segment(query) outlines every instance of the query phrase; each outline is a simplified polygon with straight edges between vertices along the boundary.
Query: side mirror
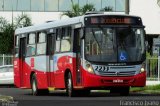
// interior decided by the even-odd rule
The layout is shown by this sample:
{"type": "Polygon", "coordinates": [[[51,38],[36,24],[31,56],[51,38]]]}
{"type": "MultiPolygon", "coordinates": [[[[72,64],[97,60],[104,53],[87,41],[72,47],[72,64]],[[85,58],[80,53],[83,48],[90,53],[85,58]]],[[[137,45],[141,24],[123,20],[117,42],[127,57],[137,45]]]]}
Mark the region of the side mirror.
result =
{"type": "Polygon", "coordinates": [[[145,47],[148,51],[148,45],[149,47],[148,40],[148,36],[146,35],[146,31],[144,30],[143,34],[144,32],[145,41],[145,47]]]}
{"type": "Polygon", "coordinates": [[[145,41],[145,47],[148,51],[148,45],[149,47],[148,41],[145,41]]]}
{"type": "Polygon", "coordinates": [[[144,35],[146,41],[147,39],[148,41],[148,36],[146,35],[146,31],[144,29],[144,33],[145,37],[144,35]]]}

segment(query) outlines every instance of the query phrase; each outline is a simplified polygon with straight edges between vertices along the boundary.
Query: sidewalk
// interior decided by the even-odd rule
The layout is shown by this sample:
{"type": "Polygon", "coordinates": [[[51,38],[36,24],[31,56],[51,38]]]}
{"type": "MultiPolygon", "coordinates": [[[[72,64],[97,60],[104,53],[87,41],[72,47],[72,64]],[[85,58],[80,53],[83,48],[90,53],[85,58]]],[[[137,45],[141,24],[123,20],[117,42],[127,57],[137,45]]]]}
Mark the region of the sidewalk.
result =
{"type": "Polygon", "coordinates": [[[149,86],[152,85],[150,86],[155,85],[160,85],[160,81],[146,81],[146,86],[149,86]]]}

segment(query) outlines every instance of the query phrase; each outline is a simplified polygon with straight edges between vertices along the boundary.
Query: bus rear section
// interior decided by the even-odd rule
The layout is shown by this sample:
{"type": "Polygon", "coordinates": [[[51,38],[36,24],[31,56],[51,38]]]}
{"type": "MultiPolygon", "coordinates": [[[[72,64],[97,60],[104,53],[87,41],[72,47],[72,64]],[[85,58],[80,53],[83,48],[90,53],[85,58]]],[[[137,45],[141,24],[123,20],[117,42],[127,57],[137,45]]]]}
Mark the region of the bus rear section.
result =
{"type": "Polygon", "coordinates": [[[16,52],[14,61],[15,85],[21,88],[32,88],[32,95],[37,95],[43,93],[48,93],[48,89],[66,89],[67,95],[72,96],[84,94],[89,94],[90,90],[109,89],[113,93],[119,93],[122,95],[128,95],[130,87],[141,87],[145,86],[146,82],[145,57],[145,47],[144,43],[145,39],[144,27],[142,21],[140,17],[121,15],[113,15],[97,14],[95,15],[87,15],[49,23],[44,24],[40,26],[33,26],[28,28],[24,28],[17,30],[16,35],[17,41],[16,39],[15,48],[16,52]]]}

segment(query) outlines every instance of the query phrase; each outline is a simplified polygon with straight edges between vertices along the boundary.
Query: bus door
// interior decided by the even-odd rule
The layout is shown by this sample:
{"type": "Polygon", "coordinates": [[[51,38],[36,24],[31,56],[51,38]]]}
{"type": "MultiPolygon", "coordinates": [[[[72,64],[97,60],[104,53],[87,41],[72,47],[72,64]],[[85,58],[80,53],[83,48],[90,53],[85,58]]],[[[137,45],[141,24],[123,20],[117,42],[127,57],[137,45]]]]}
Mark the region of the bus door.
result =
{"type": "Polygon", "coordinates": [[[74,43],[73,47],[74,45],[73,50],[75,54],[76,52],[76,85],[79,86],[80,86],[82,82],[81,83],[82,79],[82,76],[80,67],[81,65],[81,41],[80,36],[81,32],[81,28],[77,28],[75,29],[74,30],[74,43]]]}
{"type": "Polygon", "coordinates": [[[24,79],[25,75],[25,69],[24,71],[25,66],[25,62],[26,48],[26,37],[22,38],[20,38],[20,44],[19,57],[20,58],[19,63],[19,67],[20,81],[20,86],[23,87],[25,83],[25,77],[24,79]]]}
{"type": "Polygon", "coordinates": [[[55,81],[53,69],[53,64],[54,60],[53,62],[54,49],[55,37],[54,35],[56,34],[48,34],[47,37],[47,48],[48,62],[49,62],[48,67],[47,77],[48,85],[49,87],[53,87],[55,86],[54,82],[55,84],[54,80],[55,81]]]}

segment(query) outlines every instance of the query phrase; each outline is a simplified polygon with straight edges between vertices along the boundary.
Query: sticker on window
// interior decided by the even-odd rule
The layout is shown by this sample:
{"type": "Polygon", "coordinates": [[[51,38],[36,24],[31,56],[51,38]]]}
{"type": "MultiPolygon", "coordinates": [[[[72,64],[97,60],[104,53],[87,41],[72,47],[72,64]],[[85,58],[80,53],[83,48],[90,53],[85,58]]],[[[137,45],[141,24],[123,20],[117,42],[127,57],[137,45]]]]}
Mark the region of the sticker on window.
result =
{"type": "Polygon", "coordinates": [[[119,55],[119,60],[122,61],[127,61],[128,55],[127,57],[127,53],[125,51],[121,51],[119,55]]]}

